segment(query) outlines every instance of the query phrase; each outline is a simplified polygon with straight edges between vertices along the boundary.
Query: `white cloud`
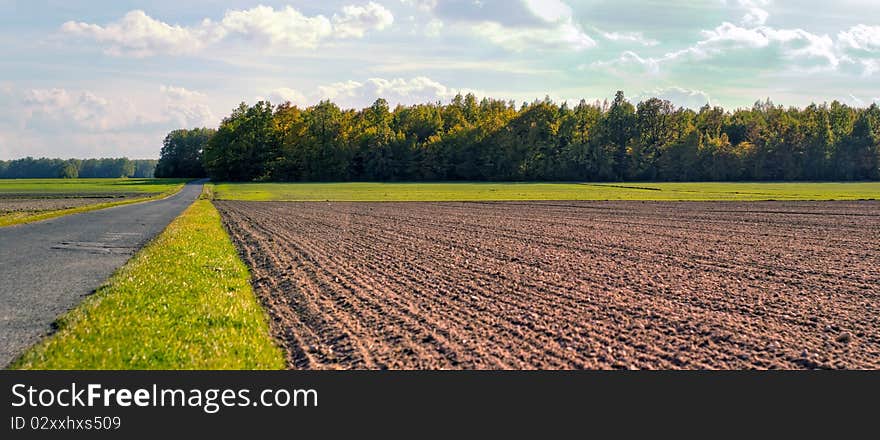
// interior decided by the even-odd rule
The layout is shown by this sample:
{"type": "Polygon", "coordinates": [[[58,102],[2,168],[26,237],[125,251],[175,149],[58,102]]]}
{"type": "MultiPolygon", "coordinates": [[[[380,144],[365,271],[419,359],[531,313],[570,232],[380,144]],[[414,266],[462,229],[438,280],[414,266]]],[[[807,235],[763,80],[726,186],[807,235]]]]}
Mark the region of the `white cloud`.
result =
{"type": "Polygon", "coordinates": [[[760,8],[750,8],[744,16],[742,20],[743,24],[750,26],[764,25],[769,17],[769,13],[765,10],[760,8]]]}
{"type": "Polygon", "coordinates": [[[733,6],[745,13],[741,19],[741,23],[746,26],[760,26],[766,24],[769,17],[769,13],[765,8],[770,4],[770,0],[736,0],[733,6]]]}
{"type": "Polygon", "coordinates": [[[124,87],[96,90],[65,88],[25,88],[16,86],[8,97],[14,112],[7,111],[0,105],[0,139],[0,158],[7,159],[28,156],[73,157],[108,157],[157,158],[163,136],[171,130],[183,127],[216,126],[219,121],[206,103],[208,97],[203,93],[177,86],[155,86],[148,88],[124,87]]]}
{"type": "Polygon", "coordinates": [[[707,104],[711,104],[711,98],[706,92],[699,90],[695,90],[678,87],[668,87],[666,88],[659,88],[647,91],[635,96],[632,101],[637,102],[652,98],[658,98],[670,101],[677,106],[684,107],[696,110],[707,104]]]}
{"type": "Polygon", "coordinates": [[[876,73],[880,72],[880,60],[875,59],[871,60],[861,60],[861,64],[863,68],[863,76],[870,76],[876,73]]]}
{"type": "Polygon", "coordinates": [[[837,34],[836,48],[840,53],[842,63],[845,69],[859,73],[863,76],[868,77],[880,72],[880,26],[874,26],[859,24],[837,34]]]}
{"type": "Polygon", "coordinates": [[[391,79],[371,78],[362,83],[354,81],[333,84],[318,88],[322,98],[338,100],[353,105],[365,105],[377,98],[385,98],[391,104],[403,103],[407,104],[429,102],[447,98],[452,96],[456,93],[443,85],[426,77],[417,77],[409,79],[397,78],[391,79]]]}
{"type": "Polygon", "coordinates": [[[302,106],[308,104],[308,100],[304,94],[298,90],[285,87],[278,88],[271,91],[268,96],[269,101],[275,104],[279,104],[287,102],[291,102],[293,104],[302,106]]]}
{"type": "Polygon", "coordinates": [[[658,46],[659,41],[647,38],[640,32],[607,32],[597,29],[596,30],[604,39],[617,42],[631,42],[646,46],[658,46]]]}
{"type": "Polygon", "coordinates": [[[213,113],[208,105],[203,102],[206,97],[203,93],[189,90],[181,87],[166,86],[162,85],[159,89],[165,99],[165,115],[179,127],[211,127],[216,126],[219,120],[213,113]]]}
{"type": "Polygon", "coordinates": [[[766,26],[747,28],[726,22],[713,29],[702,31],[703,39],[684,49],[667,53],[659,57],[642,57],[631,51],[625,52],[615,60],[594,62],[588,66],[594,68],[611,68],[636,65],[640,66],[649,73],[658,73],[664,64],[689,60],[703,61],[713,59],[736,60],[737,66],[752,67],[759,69],[776,67],[780,64],[801,70],[834,70],[840,66],[842,59],[835,47],[834,41],[827,35],[817,35],[801,29],[777,29],[766,26]],[[733,52],[744,52],[737,55],[733,52]]]}
{"type": "Polygon", "coordinates": [[[861,108],[865,108],[875,104],[880,104],[880,97],[871,98],[867,98],[863,99],[853,93],[848,93],[846,97],[840,100],[849,105],[855,107],[861,108]]]}
{"type": "Polygon", "coordinates": [[[33,89],[26,92],[21,103],[24,105],[26,127],[51,131],[63,131],[69,129],[93,131],[105,131],[126,128],[136,123],[141,119],[135,110],[133,104],[127,100],[115,100],[112,104],[108,99],[100,97],[89,91],[84,91],[77,93],[61,88],[51,89],[33,89]]]}
{"type": "Polygon", "coordinates": [[[322,15],[307,17],[292,7],[288,6],[283,9],[276,10],[271,7],[261,5],[251,9],[227,11],[220,25],[223,30],[266,44],[296,48],[315,48],[321,41],[330,37],[333,33],[332,22],[322,15]]]}
{"type": "Polygon", "coordinates": [[[422,72],[435,70],[454,71],[463,71],[465,75],[484,75],[490,72],[498,72],[506,74],[541,76],[559,73],[559,69],[549,65],[531,65],[526,62],[493,60],[463,60],[445,57],[434,57],[427,59],[414,59],[410,57],[402,57],[398,58],[389,58],[386,63],[369,68],[371,72],[383,73],[394,72],[422,72]]]}
{"type": "Polygon", "coordinates": [[[547,26],[562,21],[571,14],[570,8],[556,0],[546,0],[542,2],[523,0],[436,0],[432,2],[421,2],[421,8],[448,22],[473,24],[488,21],[495,22],[508,27],[537,26],[547,26]],[[542,4],[547,3],[550,7],[542,4]]]}
{"type": "Polygon", "coordinates": [[[320,99],[325,99],[334,100],[340,98],[354,97],[363,86],[363,84],[359,82],[348,80],[349,81],[333,83],[328,85],[320,86],[317,88],[320,99]]]}
{"type": "Polygon", "coordinates": [[[104,26],[72,21],[65,22],[61,28],[62,32],[70,35],[90,38],[107,46],[105,52],[114,55],[126,55],[138,57],[149,56],[159,53],[180,54],[196,52],[221,37],[221,30],[208,21],[198,27],[189,28],[168,24],[149,17],[143,10],[129,11],[121,20],[104,26]]]}
{"type": "Polygon", "coordinates": [[[572,10],[566,3],[559,0],[437,0],[430,1],[403,0],[403,2],[429,12],[444,23],[458,30],[465,30],[507,50],[518,52],[529,50],[539,50],[556,49],[579,51],[596,46],[596,42],[573,19],[572,10]]]}
{"type": "Polygon", "coordinates": [[[609,70],[613,72],[621,72],[619,68],[624,69],[633,65],[638,66],[647,73],[656,74],[660,72],[660,63],[665,61],[665,57],[661,58],[642,57],[633,51],[624,51],[619,57],[611,60],[603,60],[595,61],[589,64],[581,65],[578,69],[585,70],[589,69],[598,70],[609,70]]]}
{"type": "Polygon", "coordinates": [[[474,92],[467,89],[454,89],[424,76],[408,78],[371,78],[364,81],[358,81],[350,80],[322,85],[315,88],[316,92],[311,94],[303,94],[291,89],[276,89],[273,93],[280,98],[284,95],[281,90],[291,91],[291,95],[280,101],[289,100],[298,105],[307,105],[323,100],[328,99],[343,107],[361,108],[369,105],[378,98],[384,98],[393,106],[397,104],[414,104],[440,101],[448,99],[459,93],[474,92]]]}
{"type": "Polygon", "coordinates": [[[337,38],[361,38],[368,30],[380,30],[384,29],[392,24],[394,20],[392,13],[386,9],[381,5],[374,2],[370,2],[364,6],[347,6],[343,7],[342,14],[334,15],[332,20],[337,38]]]}
{"type": "Polygon", "coordinates": [[[343,6],[341,14],[334,14],[331,20],[321,15],[310,17],[306,16],[290,6],[277,10],[267,6],[259,6],[245,11],[228,11],[221,23],[222,27],[229,32],[240,34],[248,38],[259,38],[270,44],[294,48],[315,48],[323,41],[332,37],[340,39],[353,38],[362,38],[369,30],[382,30],[393,24],[393,15],[381,5],[370,2],[364,6],[343,6]]]}
{"type": "Polygon", "coordinates": [[[196,26],[171,25],[151,17],[141,10],[131,11],[118,21],[104,26],[80,22],[68,21],[61,26],[62,33],[83,38],[90,38],[105,46],[105,52],[109,54],[142,57],[160,54],[188,54],[198,52],[221,41],[236,38],[243,41],[254,41],[264,45],[292,48],[314,49],[321,43],[330,39],[362,38],[368,31],[385,29],[393,23],[393,15],[381,5],[371,2],[363,6],[346,6],[330,19],[322,15],[308,16],[289,6],[277,10],[269,6],[262,5],[246,10],[228,10],[219,23],[206,18],[196,26]]]}
{"type": "Polygon", "coordinates": [[[139,132],[181,127],[215,126],[218,120],[205,102],[205,94],[179,87],[161,86],[155,98],[139,99],[136,103],[133,99],[109,95],[99,95],[89,90],[71,91],[63,88],[41,89],[32,89],[22,93],[21,102],[24,110],[21,120],[21,130],[31,131],[96,133],[139,132]]]}
{"type": "Polygon", "coordinates": [[[851,51],[862,51],[870,53],[876,53],[880,52],[880,26],[872,26],[861,24],[849,28],[847,31],[842,31],[838,34],[837,38],[839,46],[844,50],[851,51]]]}
{"type": "Polygon", "coordinates": [[[198,103],[170,103],[167,108],[169,117],[175,122],[177,127],[216,127],[219,120],[206,104],[198,103]]]}
{"type": "Polygon", "coordinates": [[[590,37],[578,26],[569,21],[560,23],[553,27],[508,27],[496,22],[488,21],[473,26],[472,31],[476,34],[505,49],[518,52],[536,49],[566,49],[581,51],[596,46],[596,42],[590,37]]]}
{"type": "Polygon", "coordinates": [[[0,158],[15,158],[27,156],[78,157],[110,157],[127,156],[133,158],[157,157],[161,141],[168,131],[183,127],[216,126],[219,121],[206,103],[207,97],[203,93],[176,86],[157,86],[149,89],[124,88],[95,91],[82,89],[52,88],[24,89],[9,95],[10,102],[16,102],[15,113],[4,112],[0,107],[0,135],[13,144],[0,145],[0,158]]]}
{"type": "Polygon", "coordinates": [[[160,88],[160,92],[166,96],[172,99],[177,100],[188,100],[201,99],[206,97],[206,95],[200,92],[194,91],[189,90],[182,87],[178,87],[162,85],[160,88]]]}
{"type": "Polygon", "coordinates": [[[557,0],[524,0],[526,7],[536,16],[549,23],[555,23],[570,19],[572,15],[572,11],[570,7],[561,1],[557,0]]]}
{"type": "Polygon", "coordinates": [[[431,19],[425,26],[425,35],[433,37],[439,36],[444,24],[441,20],[437,19],[431,19]]]}
{"type": "Polygon", "coordinates": [[[426,11],[430,11],[434,9],[437,5],[437,0],[401,0],[401,4],[402,3],[409,6],[415,7],[421,10],[426,11]]]}
{"type": "Polygon", "coordinates": [[[433,100],[448,98],[454,96],[457,92],[427,77],[420,76],[408,80],[400,78],[389,80],[378,78],[372,78],[367,81],[367,92],[378,97],[384,97],[390,101],[395,100],[402,103],[418,103],[429,102],[433,100]]]}
{"type": "Polygon", "coordinates": [[[827,35],[817,35],[801,29],[776,29],[764,26],[753,28],[745,28],[728,23],[724,23],[713,30],[702,32],[704,39],[685,51],[679,52],[682,56],[693,55],[699,59],[707,58],[737,49],[769,49],[774,51],[783,59],[791,62],[815,66],[836,68],[839,63],[839,58],[835,52],[832,39],[827,35]]]}

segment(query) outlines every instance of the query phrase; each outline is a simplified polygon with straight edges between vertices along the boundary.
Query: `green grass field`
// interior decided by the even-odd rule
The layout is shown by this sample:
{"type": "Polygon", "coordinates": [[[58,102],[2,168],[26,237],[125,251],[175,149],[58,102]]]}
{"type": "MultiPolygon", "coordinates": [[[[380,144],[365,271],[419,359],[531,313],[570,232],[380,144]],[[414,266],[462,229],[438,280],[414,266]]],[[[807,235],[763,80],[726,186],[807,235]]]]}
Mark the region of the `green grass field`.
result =
{"type": "Polygon", "coordinates": [[[880,182],[830,183],[757,183],[689,182],[685,183],[237,183],[221,183],[214,185],[215,198],[225,200],[276,201],[461,201],[546,200],[641,200],[694,201],[719,200],[742,201],[775,200],[839,200],[880,199],[880,182]]]}
{"type": "Polygon", "coordinates": [[[30,212],[17,212],[0,215],[0,227],[26,223],[72,214],[162,198],[177,192],[188,179],[0,179],[0,202],[4,195],[11,195],[38,198],[45,197],[49,198],[86,196],[99,197],[103,195],[143,195],[143,197],[134,197],[111,202],[99,203],[67,209],[30,212]]]}
{"type": "Polygon", "coordinates": [[[163,193],[174,189],[189,179],[141,179],[121,178],[119,179],[0,179],[0,195],[5,193],[34,195],[38,196],[42,194],[63,195],[69,195],[86,194],[91,195],[133,193],[163,193]]]}
{"type": "Polygon", "coordinates": [[[270,337],[266,317],[249,284],[249,274],[222,226],[219,215],[208,200],[199,200],[171,224],[165,231],[121,269],[101,289],[59,320],[58,332],[32,348],[12,364],[11,368],[28,369],[282,369],[285,365],[281,352],[270,337]]]}

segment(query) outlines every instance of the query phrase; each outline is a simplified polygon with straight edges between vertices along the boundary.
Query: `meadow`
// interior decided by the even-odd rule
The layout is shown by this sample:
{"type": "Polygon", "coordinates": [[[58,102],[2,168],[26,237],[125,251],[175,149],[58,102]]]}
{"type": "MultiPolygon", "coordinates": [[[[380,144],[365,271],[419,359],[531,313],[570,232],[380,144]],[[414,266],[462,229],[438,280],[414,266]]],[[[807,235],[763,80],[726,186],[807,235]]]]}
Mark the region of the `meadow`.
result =
{"type": "Polygon", "coordinates": [[[825,182],[687,182],[643,183],[490,183],[482,182],[386,183],[348,182],[343,183],[220,183],[213,185],[214,198],[222,200],[259,201],[504,201],[531,200],[637,200],[682,201],[840,200],[880,200],[880,182],[859,182],[847,183],[825,182]]]}

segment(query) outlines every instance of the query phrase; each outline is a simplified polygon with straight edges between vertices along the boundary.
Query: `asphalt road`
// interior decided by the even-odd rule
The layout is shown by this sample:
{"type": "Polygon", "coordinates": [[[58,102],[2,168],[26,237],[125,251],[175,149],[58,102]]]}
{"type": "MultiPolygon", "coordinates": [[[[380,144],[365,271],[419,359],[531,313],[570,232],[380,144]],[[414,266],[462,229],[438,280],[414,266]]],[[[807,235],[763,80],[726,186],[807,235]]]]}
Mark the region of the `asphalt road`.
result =
{"type": "Polygon", "coordinates": [[[179,193],[161,200],[128,205],[66,216],[35,223],[0,228],[0,366],[6,366],[28,347],[50,332],[55,319],[78,304],[88,295],[92,293],[136,252],[159,233],[200,195],[203,181],[188,183],[179,193]]]}

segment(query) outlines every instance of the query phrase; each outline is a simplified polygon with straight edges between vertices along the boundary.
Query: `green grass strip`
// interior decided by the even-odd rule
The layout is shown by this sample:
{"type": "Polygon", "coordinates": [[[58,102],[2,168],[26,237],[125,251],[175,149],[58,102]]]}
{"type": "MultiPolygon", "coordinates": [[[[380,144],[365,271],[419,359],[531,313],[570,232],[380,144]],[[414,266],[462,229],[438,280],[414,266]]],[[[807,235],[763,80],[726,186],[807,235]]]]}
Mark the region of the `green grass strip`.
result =
{"type": "Polygon", "coordinates": [[[743,182],[583,183],[509,182],[451,182],[395,183],[352,182],[348,183],[219,183],[214,186],[215,197],[220,200],[276,201],[498,201],[535,200],[615,200],[676,201],[749,201],[774,200],[880,200],[880,182],[743,182]]]}
{"type": "Polygon", "coordinates": [[[57,332],[32,348],[12,364],[11,368],[26,369],[282,369],[285,365],[281,351],[270,338],[266,315],[255,297],[249,282],[249,273],[222,226],[219,215],[209,200],[198,200],[170,225],[166,230],[111,277],[107,283],[75,309],[59,319],[57,332]]]}

